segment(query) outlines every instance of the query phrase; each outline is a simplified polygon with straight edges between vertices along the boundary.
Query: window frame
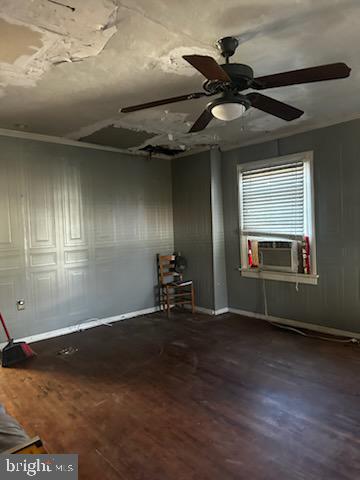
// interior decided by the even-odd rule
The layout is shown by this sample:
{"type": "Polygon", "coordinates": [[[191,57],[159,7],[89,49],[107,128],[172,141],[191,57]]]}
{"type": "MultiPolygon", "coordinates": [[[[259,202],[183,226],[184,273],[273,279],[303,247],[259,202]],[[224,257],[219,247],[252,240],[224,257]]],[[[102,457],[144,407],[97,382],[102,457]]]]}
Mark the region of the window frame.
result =
{"type": "MultiPolygon", "coordinates": [[[[243,163],[238,163],[237,168],[238,206],[239,239],[241,267],[239,269],[242,276],[250,278],[260,278],[290,282],[310,284],[316,285],[318,281],[316,251],[315,210],[314,176],[313,169],[313,151],[307,151],[294,154],[269,158],[262,160],[243,163]],[[305,234],[309,236],[310,246],[310,255],[311,273],[309,274],[282,272],[274,270],[259,270],[248,268],[247,252],[247,239],[249,236],[256,237],[247,233],[243,233],[242,214],[242,185],[241,176],[243,172],[258,169],[284,165],[299,162],[304,163],[304,226],[305,234]]],[[[299,236],[283,234],[261,234],[261,238],[272,237],[270,238],[298,239],[299,236]]]]}

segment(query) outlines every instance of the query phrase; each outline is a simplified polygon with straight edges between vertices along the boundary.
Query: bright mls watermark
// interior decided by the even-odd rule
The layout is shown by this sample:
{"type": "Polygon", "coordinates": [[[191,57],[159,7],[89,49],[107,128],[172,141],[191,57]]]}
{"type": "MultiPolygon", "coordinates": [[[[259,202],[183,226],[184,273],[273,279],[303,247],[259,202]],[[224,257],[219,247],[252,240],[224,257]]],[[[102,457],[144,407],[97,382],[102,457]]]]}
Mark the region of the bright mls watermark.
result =
{"type": "Polygon", "coordinates": [[[78,480],[78,455],[74,454],[65,454],[17,455],[6,455],[2,454],[0,457],[0,479],[5,480],[10,479],[14,480],[33,479],[43,480],[44,479],[78,480]]]}

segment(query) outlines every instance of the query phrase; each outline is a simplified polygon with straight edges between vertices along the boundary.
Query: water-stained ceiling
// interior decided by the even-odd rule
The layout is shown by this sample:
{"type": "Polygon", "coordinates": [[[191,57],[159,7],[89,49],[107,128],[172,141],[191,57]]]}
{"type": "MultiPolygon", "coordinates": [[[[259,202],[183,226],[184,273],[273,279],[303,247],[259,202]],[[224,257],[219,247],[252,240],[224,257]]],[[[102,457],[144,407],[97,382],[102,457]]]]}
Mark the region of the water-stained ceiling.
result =
{"type": "Polygon", "coordinates": [[[211,0],[76,0],[0,0],[0,128],[52,135],[133,150],[149,145],[161,145],[184,149],[196,148],[219,143],[224,148],[310,129],[356,117],[360,113],[359,76],[360,59],[357,50],[360,39],[360,2],[355,0],[229,0],[222,2],[211,0]],[[204,77],[181,58],[185,54],[211,55],[222,64],[221,57],[215,45],[217,39],[234,34],[240,42],[232,61],[251,65],[257,76],[333,62],[345,62],[353,69],[349,79],[271,89],[265,93],[306,111],[302,117],[290,123],[250,108],[243,117],[228,123],[215,120],[202,132],[191,134],[186,133],[206,104],[206,99],[198,99],[127,114],[119,113],[120,107],[201,90],[204,77]]]}

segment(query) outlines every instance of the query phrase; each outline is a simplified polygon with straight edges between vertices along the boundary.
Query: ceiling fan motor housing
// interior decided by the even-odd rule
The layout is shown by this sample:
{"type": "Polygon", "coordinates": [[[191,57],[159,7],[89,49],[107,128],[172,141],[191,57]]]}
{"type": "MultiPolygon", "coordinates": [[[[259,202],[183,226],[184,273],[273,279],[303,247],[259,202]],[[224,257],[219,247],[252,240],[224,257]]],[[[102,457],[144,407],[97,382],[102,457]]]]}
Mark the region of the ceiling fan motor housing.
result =
{"type": "Polygon", "coordinates": [[[203,87],[206,91],[212,94],[219,93],[228,90],[241,91],[251,87],[254,78],[254,74],[252,69],[249,65],[241,64],[229,63],[221,65],[222,69],[227,73],[231,80],[230,84],[222,81],[216,80],[208,80],[204,82],[203,87]]]}
{"type": "Polygon", "coordinates": [[[249,65],[231,63],[227,64],[220,65],[227,73],[231,79],[233,84],[238,91],[244,90],[250,87],[252,83],[254,78],[254,74],[252,69],[249,65]]]}

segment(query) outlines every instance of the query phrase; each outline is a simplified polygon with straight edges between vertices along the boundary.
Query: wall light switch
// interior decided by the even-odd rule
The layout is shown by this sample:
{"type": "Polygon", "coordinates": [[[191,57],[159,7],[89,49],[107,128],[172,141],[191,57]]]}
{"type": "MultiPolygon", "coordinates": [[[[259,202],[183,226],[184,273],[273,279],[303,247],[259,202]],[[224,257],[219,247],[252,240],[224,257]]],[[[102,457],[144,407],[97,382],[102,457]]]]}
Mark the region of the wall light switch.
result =
{"type": "Polygon", "coordinates": [[[25,310],[25,300],[21,299],[16,302],[17,305],[17,309],[18,311],[25,310]]]}

